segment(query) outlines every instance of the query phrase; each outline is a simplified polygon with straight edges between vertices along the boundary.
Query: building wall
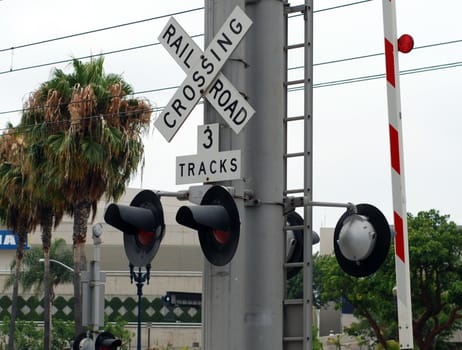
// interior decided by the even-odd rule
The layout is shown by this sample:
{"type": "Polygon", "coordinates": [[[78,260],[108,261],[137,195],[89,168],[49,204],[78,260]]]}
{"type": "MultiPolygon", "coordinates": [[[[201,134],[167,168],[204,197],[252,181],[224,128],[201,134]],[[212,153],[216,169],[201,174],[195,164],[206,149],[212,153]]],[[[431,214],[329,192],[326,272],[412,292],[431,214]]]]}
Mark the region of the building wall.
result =
{"type": "MultiPolygon", "coordinates": [[[[182,290],[196,292],[202,289],[201,275],[203,264],[203,257],[196,232],[177,224],[175,220],[176,212],[179,206],[185,204],[172,197],[162,197],[161,201],[164,209],[164,215],[166,223],[166,232],[160,248],[152,263],[152,279],[150,285],[145,287],[146,293],[158,295],[163,294],[163,290],[182,290]]],[[[123,234],[103,221],[104,210],[107,205],[107,201],[100,201],[94,223],[104,223],[101,248],[101,270],[106,271],[107,281],[106,290],[108,294],[119,294],[128,295],[133,294],[134,287],[129,282],[129,263],[124,251],[123,242],[123,234]]],[[[71,217],[67,216],[53,233],[53,239],[62,238],[67,242],[68,246],[72,248],[72,236],[73,222],[71,217]]],[[[0,273],[3,278],[9,271],[10,263],[15,259],[15,250],[0,250],[0,273]]],[[[88,224],[86,251],[87,261],[93,260],[92,224],[88,224]]],[[[119,202],[128,205],[132,199],[140,190],[129,188],[119,202]]],[[[41,235],[38,231],[29,234],[29,246],[41,246],[41,235]]],[[[65,294],[72,294],[72,286],[61,286],[59,292],[65,294]]]]}

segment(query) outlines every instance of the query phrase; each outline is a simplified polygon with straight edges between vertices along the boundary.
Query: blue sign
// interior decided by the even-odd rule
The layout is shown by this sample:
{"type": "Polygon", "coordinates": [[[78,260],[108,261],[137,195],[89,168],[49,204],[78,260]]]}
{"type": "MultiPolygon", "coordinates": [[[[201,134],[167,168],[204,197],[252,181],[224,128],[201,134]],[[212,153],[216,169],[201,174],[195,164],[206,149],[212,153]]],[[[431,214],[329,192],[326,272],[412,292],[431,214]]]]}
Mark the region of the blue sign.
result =
{"type": "MultiPolygon", "coordinates": [[[[18,236],[11,230],[0,230],[0,249],[5,250],[16,250],[17,248],[18,236]]],[[[29,249],[28,242],[28,240],[26,240],[25,249],[29,249]]]]}

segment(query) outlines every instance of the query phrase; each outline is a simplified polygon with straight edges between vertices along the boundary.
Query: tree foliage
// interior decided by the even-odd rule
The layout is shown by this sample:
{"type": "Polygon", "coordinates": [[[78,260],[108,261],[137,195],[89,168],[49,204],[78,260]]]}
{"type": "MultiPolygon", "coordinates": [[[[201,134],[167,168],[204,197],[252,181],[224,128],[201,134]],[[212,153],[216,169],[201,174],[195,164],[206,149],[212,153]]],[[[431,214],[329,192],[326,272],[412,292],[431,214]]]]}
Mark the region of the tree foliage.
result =
{"type": "MultiPolygon", "coordinates": [[[[432,349],[439,341],[442,345],[453,332],[459,328],[462,320],[462,230],[445,215],[440,215],[436,210],[420,212],[415,216],[408,214],[408,228],[413,315],[413,335],[416,346],[422,350],[432,349]]],[[[355,278],[347,275],[340,269],[334,256],[319,256],[315,258],[316,273],[314,277],[314,285],[321,304],[333,301],[339,308],[343,298],[354,306],[354,315],[360,320],[365,321],[377,341],[384,349],[388,349],[387,340],[398,340],[397,309],[392,291],[396,283],[394,259],[394,252],[392,248],[385,262],[375,275],[363,278],[355,278]]]]}
{"type": "MultiPolygon", "coordinates": [[[[23,260],[23,268],[19,277],[19,283],[24,292],[33,291],[35,295],[43,295],[44,289],[44,264],[39,260],[43,258],[43,251],[41,247],[36,246],[25,252],[23,260]]],[[[69,266],[73,264],[73,254],[72,250],[68,248],[64,239],[57,239],[52,242],[50,252],[50,258],[69,266]]],[[[50,288],[52,295],[51,300],[54,300],[54,288],[59,285],[72,282],[72,272],[57,263],[50,264],[50,288]]],[[[7,279],[4,285],[4,290],[12,286],[16,277],[12,273],[7,279]]],[[[14,270],[17,260],[13,260],[11,264],[12,271],[14,270]]]]}
{"type": "MultiPolygon", "coordinates": [[[[74,217],[73,236],[74,260],[74,280],[75,310],[81,310],[80,285],[80,271],[87,269],[84,249],[88,222],[92,213],[94,218],[98,201],[104,196],[109,200],[116,200],[122,195],[129,180],[143,160],[143,146],[141,135],[149,126],[152,111],[148,102],[142,99],[130,97],[133,90],[118,74],[106,74],[103,69],[104,59],[101,55],[86,62],[73,59],[72,70],[68,73],[60,69],[54,69],[51,79],[41,84],[37,90],[32,92],[24,105],[21,126],[25,131],[32,149],[34,170],[42,175],[38,177],[46,180],[37,187],[46,198],[54,198],[48,208],[58,219],[63,211],[74,217]]],[[[80,312],[75,312],[76,333],[81,329],[80,312]]],[[[43,235],[49,240],[51,234],[43,235]]]]}

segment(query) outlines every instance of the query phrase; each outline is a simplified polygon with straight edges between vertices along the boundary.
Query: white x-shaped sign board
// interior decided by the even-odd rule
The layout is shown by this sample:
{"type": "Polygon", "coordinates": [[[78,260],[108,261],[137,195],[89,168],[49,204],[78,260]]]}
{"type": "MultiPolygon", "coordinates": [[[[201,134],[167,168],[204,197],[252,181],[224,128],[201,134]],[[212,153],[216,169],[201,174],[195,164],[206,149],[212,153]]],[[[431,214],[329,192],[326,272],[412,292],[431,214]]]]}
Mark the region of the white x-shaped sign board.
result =
{"type": "Polygon", "coordinates": [[[156,127],[169,143],[203,95],[206,98],[236,133],[240,132],[255,112],[248,102],[220,71],[223,66],[252,24],[251,20],[240,8],[236,7],[212,40],[204,53],[172,16],[163,30],[158,39],[181,67],[188,75],[155,122],[156,127]]]}

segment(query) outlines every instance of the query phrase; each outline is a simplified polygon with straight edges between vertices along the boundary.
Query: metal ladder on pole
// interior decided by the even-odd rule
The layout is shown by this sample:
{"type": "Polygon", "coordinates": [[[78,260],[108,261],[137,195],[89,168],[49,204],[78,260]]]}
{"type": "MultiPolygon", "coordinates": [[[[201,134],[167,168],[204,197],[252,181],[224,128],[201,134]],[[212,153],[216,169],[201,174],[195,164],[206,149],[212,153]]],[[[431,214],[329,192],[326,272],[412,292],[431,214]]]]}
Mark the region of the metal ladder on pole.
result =
{"type": "MultiPolygon", "coordinates": [[[[298,206],[303,206],[304,221],[303,225],[290,226],[287,221],[284,229],[286,235],[290,231],[303,230],[303,262],[285,262],[284,267],[284,285],[285,295],[283,303],[284,316],[283,325],[283,350],[312,350],[313,301],[312,280],[312,207],[305,204],[312,201],[312,151],[313,129],[312,112],[313,108],[312,99],[312,78],[313,56],[312,52],[313,32],[313,0],[305,0],[303,5],[291,6],[286,2],[285,21],[286,25],[285,48],[286,63],[285,68],[286,76],[284,86],[286,92],[285,96],[284,137],[284,195],[287,211],[291,210],[298,206]],[[287,272],[292,269],[301,269],[303,277],[303,297],[299,299],[289,299],[287,293],[287,272]],[[301,43],[293,44],[289,42],[290,31],[289,27],[294,17],[301,17],[303,21],[303,38],[301,43]],[[293,77],[288,66],[291,53],[303,51],[303,64],[301,68],[304,77],[293,77]],[[289,95],[296,91],[301,92],[303,111],[292,115],[292,105],[289,101],[289,95]],[[302,173],[302,183],[292,186],[288,177],[293,167],[302,173]],[[296,135],[302,129],[303,148],[294,146],[296,135]],[[299,198],[294,203],[290,203],[292,198],[299,198]]],[[[286,257],[290,247],[285,246],[286,257]]]]}

